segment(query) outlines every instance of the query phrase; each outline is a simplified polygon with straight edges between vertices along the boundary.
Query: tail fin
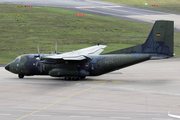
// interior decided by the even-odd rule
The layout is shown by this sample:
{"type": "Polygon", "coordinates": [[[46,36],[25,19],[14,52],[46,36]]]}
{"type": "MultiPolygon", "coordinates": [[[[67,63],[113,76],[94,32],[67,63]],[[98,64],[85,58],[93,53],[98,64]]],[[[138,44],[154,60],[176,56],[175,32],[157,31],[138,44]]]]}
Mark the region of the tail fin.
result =
{"type": "Polygon", "coordinates": [[[104,54],[146,54],[152,57],[151,58],[151,59],[155,59],[155,58],[159,59],[160,58],[164,58],[173,57],[174,49],[174,21],[161,20],[157,20],[154,25],[149,35],[144,44],[139,45],[127,48],[114,51],[107,53],[104,54]]]}

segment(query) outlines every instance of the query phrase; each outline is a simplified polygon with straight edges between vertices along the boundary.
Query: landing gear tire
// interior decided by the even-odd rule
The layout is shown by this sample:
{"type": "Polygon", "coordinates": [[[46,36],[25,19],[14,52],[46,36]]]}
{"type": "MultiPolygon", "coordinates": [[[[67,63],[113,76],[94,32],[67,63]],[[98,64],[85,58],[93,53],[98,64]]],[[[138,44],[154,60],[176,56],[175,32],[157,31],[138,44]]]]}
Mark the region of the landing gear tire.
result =
{"type": "Polygon", "coordinates": [[[71,80],[76,81],[82,78],[80,77],[66,77],[63,79],[67,80],[71,80]]]}
{"type": "Polygon", "coordinates": [[[20,79],[24,78],[24,75],[20,74],[18,74],[18,76],[20,79]]]}
{"type": "Polygon", "coordinates": [[[87,77],[85,76],[79,78],[84,79],[87,77]]]}
{"type": "Polygon", "coordinates": [[[73,81],[74,80],[75,81],[79,80],[79,77],[74,77],[73,81]]]}
{"type": "Polygon", "coordinates": [[[65,80],[71,80],[71,77],[64,77],[65,80]]]}
{"type": "Polygon", "coordinates": [[[79,80],[79,77],[76,77],[76,80],[79,80]]]}

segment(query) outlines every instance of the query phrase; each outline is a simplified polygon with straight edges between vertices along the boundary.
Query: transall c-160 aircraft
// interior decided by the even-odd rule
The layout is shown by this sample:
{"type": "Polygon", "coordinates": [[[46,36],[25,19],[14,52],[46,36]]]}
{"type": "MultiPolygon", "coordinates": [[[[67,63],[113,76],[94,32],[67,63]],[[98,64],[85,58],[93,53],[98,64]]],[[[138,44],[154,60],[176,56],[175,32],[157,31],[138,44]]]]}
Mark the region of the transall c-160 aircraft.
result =
{"type": "MultiPolygon", "coordinates": [[[[70,52],[63,53],[59,53],[55,52],[55,54],[40,54],[38,48],[38,54],[30,54],[22,55],[18,57],[12,62],[5,66],[5,69],[13,73],[18,74],[19,78],[23,78],[24,76],[41,75],[49,75],[53,77],[65,77],[65,79],[72,79],[76,80],[79,79],[83,79],[87,76],[96,76],[104,74],[110,72],[139,63],[145,61],[152,59],[161,59],[166,58],[173,57],[174,53],[174,21],[159,20],[155,22],[155,23],[149,35],[146,40],[143,44],[131,47],[110,52],[99,55],[103,50],[107,46],[103,45],[98,45],[78,50],[70,52]]],[[[57,51],[57,45],[56,48],[57,51]]]]}

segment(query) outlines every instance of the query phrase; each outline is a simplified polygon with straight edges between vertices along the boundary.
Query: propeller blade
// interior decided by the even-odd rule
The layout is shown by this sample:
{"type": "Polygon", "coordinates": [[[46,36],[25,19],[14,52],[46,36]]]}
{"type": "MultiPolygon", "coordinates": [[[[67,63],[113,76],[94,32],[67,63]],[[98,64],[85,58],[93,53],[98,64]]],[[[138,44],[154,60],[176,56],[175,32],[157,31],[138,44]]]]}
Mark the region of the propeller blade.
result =
{"type": "Polygon", "coordinates": [[[38,56],[40,56],[39,46],[37,47],[38,51],[38,56]]]}
{"type": "Polygon", "coordinates": [[[57,43],[56,41],[55,48],[55,54],[57,54],[57,43]]]}

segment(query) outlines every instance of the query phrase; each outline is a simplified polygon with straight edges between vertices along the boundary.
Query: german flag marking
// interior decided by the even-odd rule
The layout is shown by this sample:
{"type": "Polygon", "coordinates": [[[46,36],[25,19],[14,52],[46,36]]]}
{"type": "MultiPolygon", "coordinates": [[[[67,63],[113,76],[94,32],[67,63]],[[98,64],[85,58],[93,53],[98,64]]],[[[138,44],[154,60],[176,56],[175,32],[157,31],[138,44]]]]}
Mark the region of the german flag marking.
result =
{"type": "Polygon", "coordinates": [[[157,33],[157,36],[160,36],[160,33],[157,33]]]}

